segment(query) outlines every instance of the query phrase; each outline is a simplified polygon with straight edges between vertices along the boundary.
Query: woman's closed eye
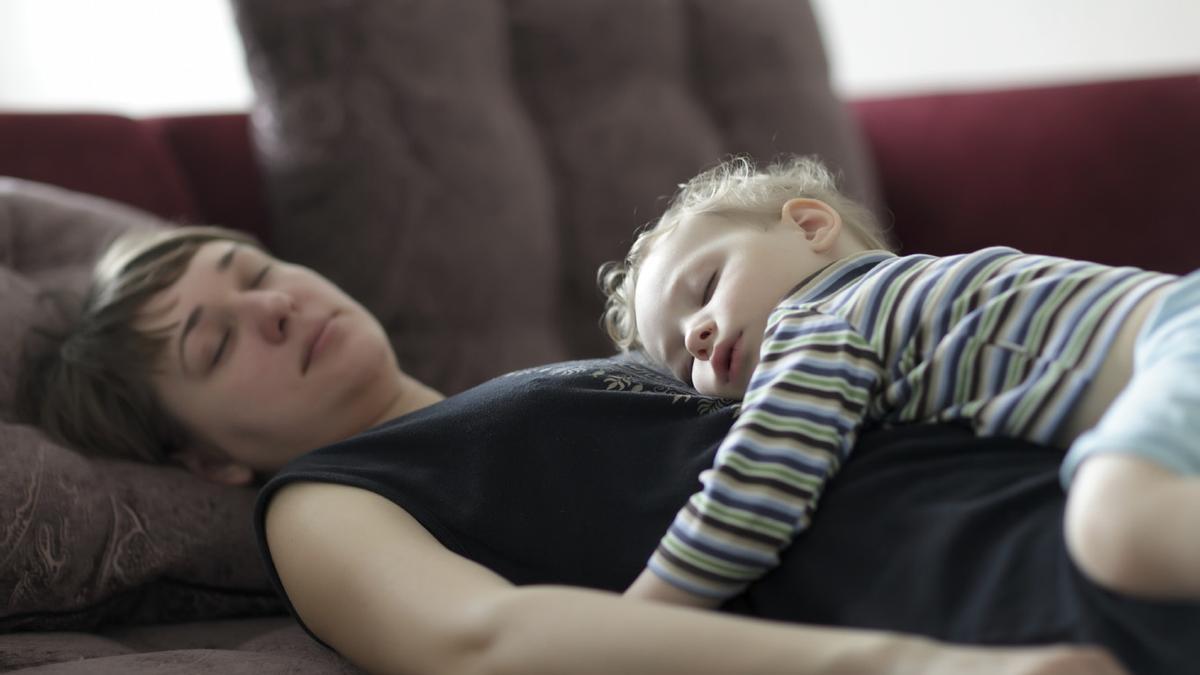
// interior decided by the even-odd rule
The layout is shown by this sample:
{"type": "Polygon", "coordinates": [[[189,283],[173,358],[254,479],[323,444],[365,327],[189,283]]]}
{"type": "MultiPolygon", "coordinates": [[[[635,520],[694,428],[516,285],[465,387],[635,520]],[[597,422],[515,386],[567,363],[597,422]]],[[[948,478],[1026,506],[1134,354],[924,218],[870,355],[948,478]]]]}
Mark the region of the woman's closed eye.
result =
{"type": "Polygon", "coordinates": [[[249,285],[249,289],[254,289],[259,287],[273,267],[272,263],[267,263],[252,280],[249,285]]]}
{"type": "Polygon", "coordinates": [[[214,354],[209,365],[210,370],[216,366],[224,352],[232,333],[231,329],[227,328],[222,335],[222,337],[214,354]]]}
{"type": "MultiPolygon", "coordinates": [[[[228,344],[232,336],[233,331],[231,327],[226,328],[209,364],[210,370],[218,364],[226,350],[228,344]]],[[[263,282],[272,268],[272,264],[268,263],[257,273],[247,286],[247,290],[252,290],[260,287],[263,282]]]]}

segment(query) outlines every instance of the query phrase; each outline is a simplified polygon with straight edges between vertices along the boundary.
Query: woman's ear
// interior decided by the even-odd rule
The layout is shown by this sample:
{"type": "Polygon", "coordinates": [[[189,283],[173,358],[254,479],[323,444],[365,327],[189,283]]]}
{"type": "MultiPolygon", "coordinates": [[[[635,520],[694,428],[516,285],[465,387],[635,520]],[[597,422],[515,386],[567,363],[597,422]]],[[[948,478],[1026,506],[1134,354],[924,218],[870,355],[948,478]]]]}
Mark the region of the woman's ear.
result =
{"type": "Polygon", "coordinates": [[[785,225],[799,227],[815,252],[826,253],[832,251],[840,236],[842,228],[842,220],[840,215],[833,207],[822,201],[809,198],[792,198],[783,205],[781,217],[785,225]]]}
{"type": "Polygon", "coordinates": [[[248,466],[227,458],[214,457],[213,454],[198,449],[188,448],[176,452],[171,455],[171,459],[185,467],[188,471],[210,482],[223,485],[239,487],[251,485],[254,480],[254,471],[248,466]]]}

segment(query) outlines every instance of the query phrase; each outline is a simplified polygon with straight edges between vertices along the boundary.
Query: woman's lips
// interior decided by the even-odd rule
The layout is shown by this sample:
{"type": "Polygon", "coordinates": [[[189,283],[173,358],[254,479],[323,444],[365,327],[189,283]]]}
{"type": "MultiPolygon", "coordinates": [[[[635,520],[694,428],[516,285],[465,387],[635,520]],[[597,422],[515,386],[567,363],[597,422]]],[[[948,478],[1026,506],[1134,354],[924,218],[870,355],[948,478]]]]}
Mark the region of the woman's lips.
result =
{"type": "Polygon", "coordinates": [[[309,339],[304,354],[302,361],[302,374],[306,373],[312,363],[326,347],[332,337],[332,330],[331,325],[336,314],[330,316],[318,325],[309,339]]]}

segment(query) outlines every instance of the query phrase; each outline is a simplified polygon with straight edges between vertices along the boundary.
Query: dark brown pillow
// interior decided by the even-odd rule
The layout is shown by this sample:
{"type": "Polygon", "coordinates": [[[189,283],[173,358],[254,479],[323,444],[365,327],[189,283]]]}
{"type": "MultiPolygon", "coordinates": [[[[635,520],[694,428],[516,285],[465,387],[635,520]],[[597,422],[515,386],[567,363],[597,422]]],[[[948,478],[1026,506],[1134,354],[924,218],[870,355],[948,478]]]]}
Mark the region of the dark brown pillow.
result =
{"type": "Polygon", "coordinates": [[[677,184],[730,153],[749,153],[764,162],[781,153],[819,154],[843,175],[847,191],[870,202],[874,193],[860,134],[831,90],[822,45],[809,4],[792,0],[646,2],[642,0],[363,0],[351,3],[316,0],[234,0],[258,99],[253,117],[255,135],[275,213],[273,241],[282,257],[309,265],[330,277],[374,312],[392,335],[402,366],[450,394],[516,367],[612,353],[597,324],[602,302],[594,280],[599,264],[625,255],[635,228],[657,217],[677,184]]]}
{"type": "Polygon", "coordinates": [[[0,630],[90,629],[101,624],[170,621],[273,612],[281,608],[271,592],[255,548],[251,519],[254,490],[213,486],[177,468],[89,458],[46,440],[37,430],[11,422],[15,380],[23,339],[30,328],[46,319],[36,297],[42,289],[83,290],[93,260],[111,239],[128,228],[167,226],[148,214],[104,200],[30,182],[0,178],[0,598],[0,630]]]}

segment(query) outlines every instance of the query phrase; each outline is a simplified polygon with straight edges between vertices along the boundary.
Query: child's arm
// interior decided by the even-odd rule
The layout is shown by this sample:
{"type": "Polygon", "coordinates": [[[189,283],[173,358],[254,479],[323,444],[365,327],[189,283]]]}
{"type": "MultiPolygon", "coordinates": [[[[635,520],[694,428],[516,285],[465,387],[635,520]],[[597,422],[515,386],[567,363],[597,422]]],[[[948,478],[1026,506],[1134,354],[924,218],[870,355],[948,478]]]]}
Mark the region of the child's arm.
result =
{"type": "Polygon", "coordinates": [[[720,605],[720,600],[690,593],[674,586],[661,579],[647,567],[624,593],[626,597],[642,600],[656,601],[671,604],[706,609],[713,609],[720,605]]]}
{"type": "Polygon", "coordinates": [[[848,453],[871,398],[882,380],[882,361],[863,337],[841,318],[807,311],[777,313],[767,335],[762,359],[755,374],[756,387],[747,393],[742,412],[717,454],[713,472],[677,516],[636,583],[627,591],[627,595],[705,607],[719,606],[778,565],[780,553],[806,528],[821,492],[848,453]]]}

